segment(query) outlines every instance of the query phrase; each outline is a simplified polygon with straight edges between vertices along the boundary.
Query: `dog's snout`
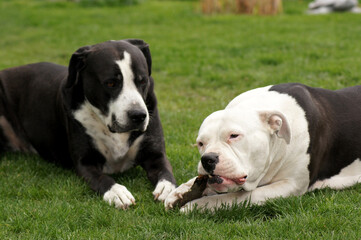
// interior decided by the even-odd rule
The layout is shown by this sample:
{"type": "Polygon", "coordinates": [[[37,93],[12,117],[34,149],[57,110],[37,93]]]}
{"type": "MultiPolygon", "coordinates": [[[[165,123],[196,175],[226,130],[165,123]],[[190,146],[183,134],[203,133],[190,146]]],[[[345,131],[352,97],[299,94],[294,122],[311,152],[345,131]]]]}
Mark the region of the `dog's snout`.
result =
{"type": "Polygon", "coordinates": [[[216,153],[211,152],[204,154],[201,158],[201,162],[204,169],[209,173],[213,173],[216,167],[216,165],[219,161],[219,155],[216,153]]]}
{"type": "Polygon", "coordinates": [[[128,114],[127,112],[129,118],[133,123],[137,124],[141,123],[146,119],[147,115],[145,111],[139,110],[130,110],[129,112],[128,110],[128,114]]]}

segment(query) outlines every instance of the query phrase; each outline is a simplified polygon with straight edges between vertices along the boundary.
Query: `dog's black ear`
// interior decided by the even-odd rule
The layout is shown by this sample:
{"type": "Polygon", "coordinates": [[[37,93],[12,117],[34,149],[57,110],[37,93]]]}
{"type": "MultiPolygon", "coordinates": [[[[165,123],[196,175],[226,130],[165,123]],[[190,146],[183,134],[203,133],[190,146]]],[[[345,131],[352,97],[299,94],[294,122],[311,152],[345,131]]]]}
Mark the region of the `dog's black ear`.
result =
{"type": "Polygon", "coordinates": [[[85,59],[91,47],[89,46],[85,46],[80,48],[75,52],[74,52],[70,60],[68,70],[68,77],[67,82],[65,86],[66,88],[70,88],[77,84],[79,75],[79,71],[85,66],[85,59]]]}
{"type": "Polygon", "coordinates": [[[129,42],[129,43],[138,47],[142,52],[146,59],[148,67],[148,71],[150,77],[151,76],[151,72],[152,62],[151,55],[150,51],[149,46],[147,43],[140,39],[126,39],[125,41],[129,42]]]}

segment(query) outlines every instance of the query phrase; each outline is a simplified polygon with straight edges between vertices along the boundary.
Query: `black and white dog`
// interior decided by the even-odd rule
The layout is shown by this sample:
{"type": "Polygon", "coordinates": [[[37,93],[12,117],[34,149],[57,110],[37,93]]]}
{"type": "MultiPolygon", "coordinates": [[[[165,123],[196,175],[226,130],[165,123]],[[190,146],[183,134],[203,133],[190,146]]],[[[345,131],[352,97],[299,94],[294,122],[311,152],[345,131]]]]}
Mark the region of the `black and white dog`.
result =
{"type": "MultiPolygon", "coordinates": [[[[328,187],[335,189],[341,189],[361,182],[361,85],[334,91],[318,88],[314,88],[299,84],[288,83],[255,89],[244,93],[232,100],[224,110],[217,111],[206,118],[200,128],[197,140],[199,150],[201,157],[198,167],[199,174],[212,176],[204,193],[208,195],[190,202],[183,207],[180,211],[189,211],[195,207],[212,209],[219,208],[222,204],[229,205],[246,201],[258,204],[275,197],[286,197],[292,195],[301,195],[308,191],[328,187]],[[225,193],[223,194],[211,195],[215,193],[225,193]]],[[[171,208],[178,199],[193,186],[194,178],[174,190],[167,198],[165,202],[166,208],[171,208]]]]}
{"type": "Polygon", "coordinates": [[[151,56],[148,45],[143,40],[129,39],[128,40],[110,41],[78,49],[72,56],[68,68],[51,63],[38,63],[7,69],[0,72],[0,152],[12,151],[36,152],[43,158],[66,167],[74,168],[78,174],[88,182],[91,188],[103,196],[104,200],[118,208],[126,208],[135,203],[135,199],[126,187],[116,183],[108,174],[124,171],[136,165],[143,166],[149,179],[156,187],[153,193],[156,199],[164,201],[166,197],[175,187],[175,181],[170,164],[166,157],[162,128],[158,114],[156,97],[153,90],[154,84],[151,74],[151,56]]]}

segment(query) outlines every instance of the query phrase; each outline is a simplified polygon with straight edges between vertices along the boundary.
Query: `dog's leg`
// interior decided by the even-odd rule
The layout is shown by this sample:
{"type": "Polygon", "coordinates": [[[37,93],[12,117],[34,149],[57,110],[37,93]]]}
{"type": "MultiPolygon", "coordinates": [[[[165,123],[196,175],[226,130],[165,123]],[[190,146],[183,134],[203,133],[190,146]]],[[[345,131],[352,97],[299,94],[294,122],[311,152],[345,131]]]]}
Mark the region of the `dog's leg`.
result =
{"type": "MultiPolygon", "coordinates": [[[[155,190],[153,191],[153,195],[155,200],[164,201],[171,191],[172,192],[176,187],[176,183],[175,179],[173,175],[171,166],[169,162],[163,153],[159,153],[152,156],[147,157],[146,155],[143,156],[144,161],[140,164],[146,172],[148,178],[153,185],[155,185],[155,190]]],[[[144,154],[151,152],[154,154],[155,149],[148,149],[144,151],[144,154]]]]}
{"type": "Polygon", "coordinates": [[[173,176],[170,164],[165,157],[162,157],[154,159],[148,159],[140,165],[145,169],[148,178],[155,187],[153,194],[155,200],[164,201],[167,197],[176,187],[174,176],[173,176]]]}
{"type": "MultiPolygon", "coordinates": [[[[3,88],[0,81],[0,154],[5,151],[8,144],[8,141],[5,135],[5,126],[3,126],[2,127],[1,122],[4,122],[5,124],[6,119],[4,115],[5,113],[5,105],[3,100],[4,94],[2,88],[3,88]]],[[[1,154],[0,156],[1,158],[1,154]]]]}
{"type": "Polygon", "coordinates": [[[127,209],[130,205],[135,204],[135,199],[125,186],[115,183],[114,179],[109,176],[102,173],[101,170],[94,166],[87,166],[81,165],[77,167],[77,172],[80,176],[84,178],[86,182],[88,182],[91,188],[95,191],[102,195],[104,200],[110,204],[115,206],[116,208],[127,209]]]}
{"type": "Polygon", "coordinates": [[[306,191],[307,187],[302,187],[302,191],[293,180],[282,180],[282,181],[278,181],[271,184],[259,187],[252,191],[244,191],[232,193],[220,194],[211,196],[207,196],[193,201],[188,203],[181,208],[181,212],[189,212],[196,208],[202,210],[208,209],[213,210],[220,208],[223,206],[231,206],[235,204],[239,204],[245,201],[249,201],[254,204],[263,204],[266,200],[281,197],[287,197],[293,195],[298,195],[302,194],[306,191]]]}
{"type": "Polygon", "coordinates": [[[329,188],[333,189],[338,190],[353,186],[354,185],[358,183],[361,183],[361,174],[353,176],[349,176],[339,177],[340,176],[332,177],[332,178],[319,181],[316,181],[309,189],[309,191],[312,191],[318,189],[329,188]]]}
{"type": "MultiPolygon", "coordinates": [[[[155,185],[155,189],[153,192],[154,198],[155,200],[164,201],[171,191],[172,192],[176,187],[176,182],[172,172],[172,168],[166,156],[165,150],[165,146],[162,127],[159,117],[157,107],[149,111],[152,112],[151,120],[149,124],[148,128],[145,134],[145,139],[142,143],[142,147],[136,158],[136,162],[139,163],[146,172],[148,178],[153,185],[155,185]]],[[[154,93],[149,95],[149,101],[156,102],[156,99],[154,93]]]]}
{"type": "MultiPolygon", "coordinates": [[[[7,140],[6,141],[4,130],[2,126],[0,126],[0,154],[5,151],[5,148],[7,140]]],[[[4,107],[1,105],[3,105],[2,100],[3,99],[0,99],[0,119],[5,119],[4,114],[4,107]]],[[[0,94],[2,94],[1,85],[0,87],[0,94]]],[[[0,156],[1,158],[1,154],[0,156]]],[[[1,98],[1,96],[0,97],[1,98]]]]}
{"type": "MultiPolygon", "coordinates": [[[[7,140],[6,139],[2,128],[0,126],[0,156],[1,158],[1,153],[5,151],[5,147],[7,144],[6,145],[7,140]]],[[[0,118],[2,117],[1,115],[0,118]]]]}
{"type": "Polygon", "coordinates": [[[34,152],[30,146],[24,141],[20,139],[9,122],[5,117],[0,115],[0,150],[7,151],[17,151],[30,152],[34,152]]]}
{"type": "MultiPolygon", "coordinates": [[[[31,152],[35,153],[36,152],[27,141],[24,140],[24,134],[20,134],[20,128],[14,128],[10,120],[16,119],[15,114],[12,112],[6,111],[6,101],[1,97],[6,97],[3,93],[2,87],[0,81],[0,152],[13,151],[31,152]],[[6,115],[10,115],[10,117],[6,115]]],[[[14,125],[19,127],[20,122],[14,125]]]]}
{"type": "Polygon", "coordinates": [[[316,181],[311,187],[310,185],[309,191],[311,191],[317,189],[327,188],[328,187],[332,189],[336,189],[337,190],[346,188],[354,185],[358,183],[361,183],[361,160],[357,159],[355,161],[346,167],[341,170],[340,173],[330,178],[325,179],[316,181]]]}

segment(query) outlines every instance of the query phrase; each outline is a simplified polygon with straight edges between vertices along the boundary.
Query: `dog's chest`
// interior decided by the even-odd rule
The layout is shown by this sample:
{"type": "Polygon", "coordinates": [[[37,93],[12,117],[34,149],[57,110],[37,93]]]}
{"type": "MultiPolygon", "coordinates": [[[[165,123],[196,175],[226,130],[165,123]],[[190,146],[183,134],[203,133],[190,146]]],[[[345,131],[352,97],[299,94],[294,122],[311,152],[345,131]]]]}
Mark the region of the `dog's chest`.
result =
{"type": "Polygon", "coordinates": [[[139,145],[143,138],[142,136],[138,137],[132,144],[129,140],[131,133],[111,133],[95,113],[86,108],[82,108],[74,112],[75,119],[79,121],[84,127],[86,132],[91,138],[95,147],[105,158],[106,162],[103,168],[103,172],[111,174],[117,172],[122,172],[130,168],[134,165],[134,161],[139,147],[139,145]]]}

